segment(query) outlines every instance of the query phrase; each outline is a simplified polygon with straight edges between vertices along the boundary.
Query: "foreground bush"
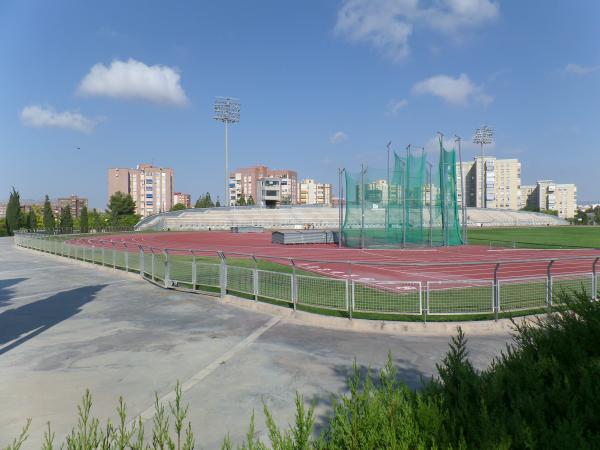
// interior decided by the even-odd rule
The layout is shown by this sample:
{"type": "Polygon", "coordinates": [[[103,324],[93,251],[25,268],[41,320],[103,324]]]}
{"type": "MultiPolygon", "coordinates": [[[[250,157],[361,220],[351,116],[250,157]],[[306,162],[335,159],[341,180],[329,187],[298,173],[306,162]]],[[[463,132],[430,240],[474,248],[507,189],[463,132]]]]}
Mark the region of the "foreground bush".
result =
{"type": "MultiPolygon", "coordinates": [[[[316,440],[313,436],[314,415],[312,406],[306,409],[302,397],[296,395],[296,422],[284,430],[279,429],[270,411],[264,406],[268,436],[268,444],[256,438],[253,415],[242,449],[383,449],[387,448],[410,449],[477,449],[600,448],[600,304],[582,293],[562,293],[557,300],[566,305],[565,309],[531,323],[515,325],[514,341],[484,372],[477,372],[468,359],[467,341],[460,328],[444,360],[437,366],[438,377],[425,381],[421,391],[412,391],[399,378],[390,358],[378,377],[361,376],[356,366],[349,382],[349,394],[333,399],[333,410],[326,429],[316,440]]],[[[187,418],[188,407],[181,404],[181,389],[178,383],[174,402],[168,404],[168,410],[156,400],[151,440],[145,443],[143,423],[138,419],[129,424],[122,398],[117,408],[119,423],[102,425],[90,416],[91,396],[87,391],[79,408],[79,421],[63,445],[67,449],[193,449],[196,443],[187,418]]],[[[46,450],[58,448],[49,424],[42,447],[46,450]]],[[[27,437],[29,421],[22,434],[7,449],[18,450],[27,437]]],[[[232,441],[226,436],[223,449],[233,449],[232,441]]]]}

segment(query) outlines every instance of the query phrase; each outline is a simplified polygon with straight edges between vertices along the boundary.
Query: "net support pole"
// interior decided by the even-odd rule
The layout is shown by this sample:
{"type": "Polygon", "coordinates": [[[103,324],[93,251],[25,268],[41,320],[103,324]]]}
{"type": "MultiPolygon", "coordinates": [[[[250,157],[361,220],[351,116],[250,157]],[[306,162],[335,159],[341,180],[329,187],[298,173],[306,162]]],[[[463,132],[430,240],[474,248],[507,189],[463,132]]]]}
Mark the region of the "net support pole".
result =
{"type": "Polygon", "coordinates": [[[338,212],[339,216],[338,233],[338,247],[342,247],[342,233],[343,211],[343,207],[342,203],[343,195],[343,189],[342,185],[343,181],[343,174],[345,169],[342,168],[338,169],[339,173],[338,200],[338,212]]]}
{"type": "Polygon", "coordinates": [[[433,200],[433,196],[432,173],[432,163],[426,162],[429,168],[428,174],[429,196],[429,247],[432,247],[432,233],[433,219],[432,215],[433,211],[433,206],[432,204],[433,200]]]}
{"type": "Polygon", "coordinates": [[[361,198],[361,224],[360,245],[361,249],[364,249],[364,234],[365,222],[364,224],[365,216],[365,207],[364,200],[365,202],[364,175],[364,164],[361,164],[361,186],[360,190],[361,198]]]}
{"type": "Polygon", "coordinates": [[[402,241],[402,249],[406,248],[406,239],[407,217],[407,213],[406,194],[408,183],[407,184],[408,172],[408,163],[409,159],[410,143],[407,147],[407,156],[404,164],[403,191],[402,195],[403,207],[403,218],[402,241]]]}
{"type": "Polygon", "coordinates": [[[462,223],[462,238],[463,244],[467,244],[467,225],[466,210],[465,187],[464,174],[463,167],[461,151],[461,138],[457,136],[458,146],[458,152],[460,169],[461,183],[461,201],[462,223]]]}

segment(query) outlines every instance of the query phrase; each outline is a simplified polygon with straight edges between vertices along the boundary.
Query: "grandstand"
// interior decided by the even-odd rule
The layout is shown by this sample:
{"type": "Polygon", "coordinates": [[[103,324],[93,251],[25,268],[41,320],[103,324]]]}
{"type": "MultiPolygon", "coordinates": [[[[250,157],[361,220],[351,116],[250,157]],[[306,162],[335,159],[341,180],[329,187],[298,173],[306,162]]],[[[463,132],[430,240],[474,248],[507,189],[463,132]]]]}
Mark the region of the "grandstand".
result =
{"type": "MultiPolygon", "coordinates": [[[[164,231],[190,231],[229,230],[233,227],[248,226],[258,226],[268,229],[324,229],[337,230],[339,226],[339,210],[333,207],[312,205],[289,205],[273,209],[256,206],[192,209],[163,213],[144,218],[134,227],[139,231],[147,230],[164,231]]],[[[551,226],[568,225],[567,221],[558,217],[545,214],[526,211],[519,211],[473,208],[467,208],[467,223],[468,227],[537,226],[551,226]]],[[[383,226],[385,219],[385,214],[382,210],[373,215],[371,226],[383,226]]],[[[427,210],[423,221],[428,222],[427,210]]]]}

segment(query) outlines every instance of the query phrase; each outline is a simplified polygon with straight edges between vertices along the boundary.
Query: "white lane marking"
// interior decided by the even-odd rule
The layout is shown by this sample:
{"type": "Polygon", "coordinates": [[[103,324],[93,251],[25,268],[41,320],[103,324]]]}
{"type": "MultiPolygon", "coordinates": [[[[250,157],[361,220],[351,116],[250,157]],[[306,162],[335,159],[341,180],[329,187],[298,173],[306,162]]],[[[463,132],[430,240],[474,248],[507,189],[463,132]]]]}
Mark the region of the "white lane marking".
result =
{"type": "MultiPolygon", "coordinates": [[[[279,317],[274,317],[264,325],[257,329],[242,341],[237,344],[225,353],[214,360],[208,365],[192,376],[181,385],[182,392],[186,392],[212,373],[222,364],[229,360],[238,353],[250,346],[253,343],[263,334],[278,323],[282,319],[279,317]]],[[[136,418],[129,422],[130,427],[141,417],[142,421],[146,421],[152,418],[155,413],[155,406],[153,405],[146,409],[136,418]]],[[[171,391],[159,399],[159,403],[163,404],[175,400],[175,392],[171,391]]]]}

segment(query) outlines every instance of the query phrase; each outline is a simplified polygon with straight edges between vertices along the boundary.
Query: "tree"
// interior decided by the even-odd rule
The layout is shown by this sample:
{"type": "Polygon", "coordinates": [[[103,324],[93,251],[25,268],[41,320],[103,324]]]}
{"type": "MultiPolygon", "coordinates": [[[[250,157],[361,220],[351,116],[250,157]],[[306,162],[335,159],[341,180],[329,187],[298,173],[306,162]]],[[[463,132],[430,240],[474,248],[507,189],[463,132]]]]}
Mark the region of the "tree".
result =
{"type": "Polygon", "coordinates": [[[90,215],[90,221],[93,229],[97,232],[101,231],[103,224],[101,214],[94,208],[91,214],[90,215]]]}
{"type": "Polygon", "coordinates": [[[181,203],[176,203],[178,204],[173,205],[171,209],[171,211],[176,211],[185,210],[186,208],[186,206],[185,205],[181,203]]]}
{"type": "Polygon", "coordinates": [[[73,228],[73,220],[70,205],[66,205],[65,207],[61,208],[60,219],[60,228],[62,229],[62,233],[68,233],[72,232],[73,228]]]}
{"type": "Polygon", "coordinates": [[[593,210],[594,223],[597,225],[600,225],[600,206],[596,206],[593,210]]]}
{"type": "Polygon", "coordinates": [[[125,194],[119,191],[111,196],[109,202],[107,212],[110,216],[112,224],[115,225],[120,222],[120,219],[125,216],[131,216],[135,214],[135,202],[129,194],[125,194]]]}
{"type": "Polygon", "coordinates": [[[246,206],[246,203],[245,198],[243,195],[236,201],[236,205],[239,206],[246,206]]]}
{"type": "Polygon", "coordinates": [[[589,217],[587,212],[580,210],[578,210],[575,215],[574,220],[574,224],[587,225],[589,222],[589,217]]]}
{"type": "Polygon", "coordinates": [[[32,232],[36,230],[37,228],[37,217],[33,208],[34,207],[31,207],[28,214],[27,219],[27,226],[28,230],[32,232]]]}
{"type": "Polygon", "coordinates": [[[214,207],[215,205],[212,200],[209,192],[207,192],[205,196],[205,203],[207,208],[214,207]]]}
{"type": "Polygon", "coordinates": [[[281,204],[284,205],[290,205],[291,203],[291,196],[287,195],[281,197],[281,204]]]}
{"type": "Polygon", "coordinates": [[[89,228],[88,211],[87,206],[83,206],[80,216],[80,223],[79,227],[81,233],[87,233],[89,232],[89,228]]]}
{"type": "Polygon", "coordinates": [[[215,207],[221,207],[221,204],[219,199],[217,196],[217,200],[215,204],[215,207]]]}
{"type": "Polygon", "coordinates": [[[197,200],[195,204],[195,208],[208,208],[213,207],[215,206],[211,198],[211,196],[209,192],[207,192],[204,196],[200,196],[198,200],[197,200]]]}
{"type": "Polygon", "coordinates": [[[250,195],[247,200],[247,203],[245,203],[249,206],[251,206],[255,205],[255,202],[252,195],[250,195]]]}
{"type": "Polygon", "coordinates": [[[20,226],[21,220],[20,199],[20,195],[13,186],[11,194],[10,195],[8,204],[6,210],[5,221],[7,233],[8,237],[14,235],[14,231],[18,230],[20,226]]]}
{"type": "Polygon", "coordinates": [[[46,232],[52,232],[55,227],[55,219],[49,199],[48,195],[46,195],[44,204],[43,213],[43,224],[46,232]]]}

